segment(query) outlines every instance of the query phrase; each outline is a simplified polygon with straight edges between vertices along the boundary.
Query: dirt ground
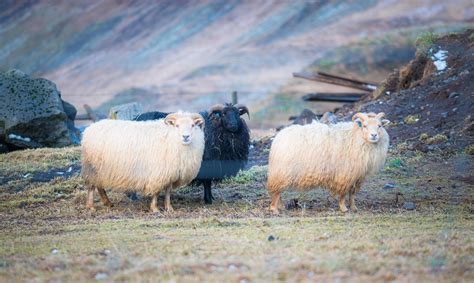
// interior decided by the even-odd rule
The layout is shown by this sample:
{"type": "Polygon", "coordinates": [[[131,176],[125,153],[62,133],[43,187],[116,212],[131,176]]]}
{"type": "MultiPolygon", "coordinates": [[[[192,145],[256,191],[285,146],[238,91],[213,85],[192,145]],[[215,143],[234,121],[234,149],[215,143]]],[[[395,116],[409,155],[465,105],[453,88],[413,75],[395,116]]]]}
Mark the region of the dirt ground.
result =
{"type": "Polygon", "coordinates": [[[44,149],[18,151],[0,155],[0,282],[35,281],[81,281],[260,282],[378,281],[423,282],[444,281],[449,282],[474,281],[474,173],[472,129],[472,65],[472,41],[470,35],[452,36],[451,40],[437,39],[436,43],[456,59],[447,58],[450,69],[438,73],[425,63],[418,79],[408,82],[403,75],[412,72],[409,67],[397,75],[398,84],[391,85],[395,91],[362,102],[354,108],[345,108],[336,113],[342,119],[347,119],[357,109],[369,111],[385,111],[392,124],[387,130],[392,137],[388,160],[383,170],[366,182],[355,200],[360,212],[343,214],[338,211],[337,200],[324,190],[314,190],[306,193],[286,192],[282,196],[287,209],[276,217],[267,211],[270,202],[266,189],[266,174],[271,137],[258,138],[252,142],[248,167],[237,176],[219,183],[214,190],[215,204],[205,205],[202,200],[203,189],[199,187],[185,187],[171,194],[175,213],[148,213],[149,199],[132,200],[122,193],[108,193],[115,207],[105,208],[96,197],[96,212],[85,209],[86,191],[80,176],[80,148],[44,149]],[[469,50],[467,58],[455,50],[469,50]]]}

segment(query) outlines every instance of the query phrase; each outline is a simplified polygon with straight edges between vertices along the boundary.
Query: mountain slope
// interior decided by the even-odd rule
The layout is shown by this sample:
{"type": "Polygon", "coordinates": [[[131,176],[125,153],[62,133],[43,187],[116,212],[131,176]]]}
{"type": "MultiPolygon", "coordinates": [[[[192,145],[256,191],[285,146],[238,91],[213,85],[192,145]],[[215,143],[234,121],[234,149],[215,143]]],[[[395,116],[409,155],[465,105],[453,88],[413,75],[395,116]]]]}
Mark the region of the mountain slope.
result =
{"type": "Polygon", "coordinates": [[[168,110],[180,108],[200,109],[214,102],[226,100],[231,91],[238,90],[241,101],[255,108],[268,98],[268,94],[287,84],[293,71],[298,71],[321,58],[337,47],[342,48],[374,38],[383,38],[387,32],[399,34],[405,32],[412,37],[418,32],[426,29],[453,30],[473,24],[474,12],[471,1],[452,1],[448,4],[444,1],[190,1],[107,1],[1,1],[0,6],[0,55],[1,69],[18,68],[35,76],[41,76],[54,81],[62,92],[64,98],[77,106],[87,103],[95,107],[112,100],[115,95],[137,89],[144,89],[160,98],[148,102],[147,107],[168,110]]]}

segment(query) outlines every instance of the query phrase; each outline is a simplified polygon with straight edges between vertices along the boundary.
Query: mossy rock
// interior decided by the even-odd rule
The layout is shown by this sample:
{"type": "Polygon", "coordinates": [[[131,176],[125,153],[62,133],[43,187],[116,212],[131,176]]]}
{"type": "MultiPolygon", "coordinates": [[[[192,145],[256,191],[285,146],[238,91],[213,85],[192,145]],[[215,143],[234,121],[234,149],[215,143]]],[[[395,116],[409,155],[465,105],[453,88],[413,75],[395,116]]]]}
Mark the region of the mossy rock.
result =
{"type": "Polygon", "coordinates": [[[404,122],[409,125],[417,123],[420,119],[420,115],[409,115],[404,118],[404,122]]]}
{"type": "Polygon", "coordinates": [[[434,136],[427,139],[426,139],[425,143],[428,144],[438,144],[443,143],[448,141],[448,137],[446,135],[440,134],[438,134],[434,136]]]}
{"type": "Polygon", "coordinates": [[[470,145],[465,148],[465,153],[470,155],[474,155],[474,144],[472,145],[470,145]]]}

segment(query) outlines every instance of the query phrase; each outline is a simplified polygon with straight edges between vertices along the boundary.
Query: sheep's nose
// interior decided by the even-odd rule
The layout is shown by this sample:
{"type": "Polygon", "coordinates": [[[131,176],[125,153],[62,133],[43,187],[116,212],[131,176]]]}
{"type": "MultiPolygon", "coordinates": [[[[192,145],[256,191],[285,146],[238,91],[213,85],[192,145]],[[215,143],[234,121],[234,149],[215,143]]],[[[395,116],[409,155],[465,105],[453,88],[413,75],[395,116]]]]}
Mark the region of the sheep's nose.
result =
{"type": "Polygon", "coordinates": [[[190,135],[184,135],[182,136],[184,141],[188,141],[190,137],[190,135]]]}
{"type": "Polygon", "coordinates": [[[376,134],[371,134],[372,139],[376,139],[378,135],[379,134],[374,133],[376,134]]]}

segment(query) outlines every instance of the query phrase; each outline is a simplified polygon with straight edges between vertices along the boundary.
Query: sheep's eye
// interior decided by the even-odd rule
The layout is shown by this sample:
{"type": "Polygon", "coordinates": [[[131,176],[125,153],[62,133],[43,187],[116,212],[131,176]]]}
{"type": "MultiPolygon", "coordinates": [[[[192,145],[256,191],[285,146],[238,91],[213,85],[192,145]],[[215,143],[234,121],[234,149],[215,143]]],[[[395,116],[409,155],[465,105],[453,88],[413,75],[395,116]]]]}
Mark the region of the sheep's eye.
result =
{"type": "Polygon", "coordinates": [[[194,125],[196,124],[192,124],[192,127],[196,126],[194,125]]]}
{"type": "Polygon", "coordinates": [[[176,127],[179,128],[179,126],[180,125],[176,124],[176,127]]]}

